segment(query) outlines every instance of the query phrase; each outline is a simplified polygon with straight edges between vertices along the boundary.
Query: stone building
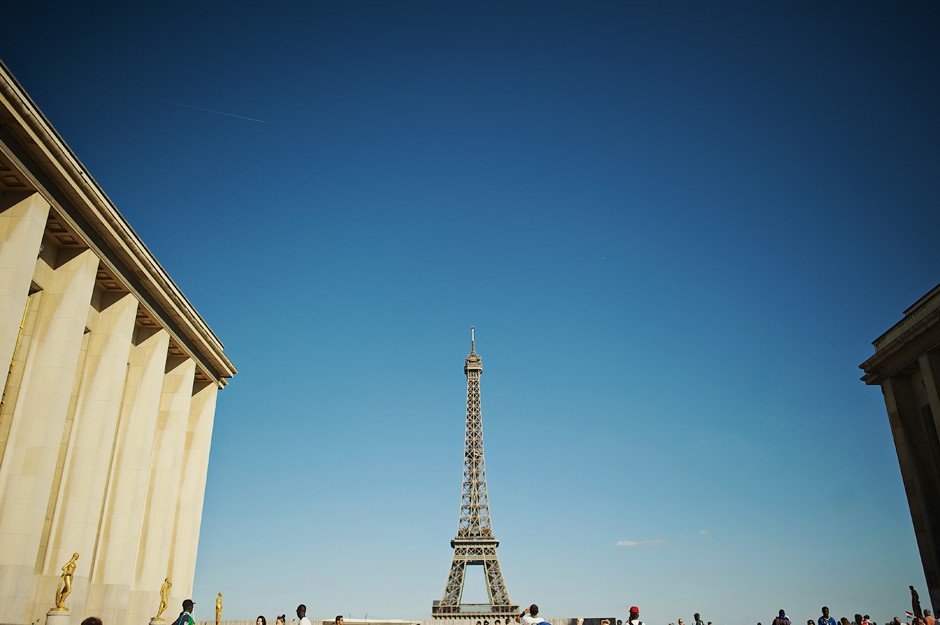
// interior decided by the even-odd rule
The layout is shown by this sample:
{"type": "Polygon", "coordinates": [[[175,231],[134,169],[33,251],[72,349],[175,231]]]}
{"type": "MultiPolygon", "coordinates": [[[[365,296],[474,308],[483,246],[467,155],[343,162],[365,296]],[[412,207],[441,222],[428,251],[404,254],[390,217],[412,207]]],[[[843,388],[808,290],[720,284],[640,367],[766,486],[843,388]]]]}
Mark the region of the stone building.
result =
{"type": "Polygon", "coordinates": [[[940,610],[940,438],[937,433],[940,429],[940,284],[904,310],[904,318],[874,341],[875,354],[859,366],[866,372],[862,378],[865,383],[881,387],[895,444],[932,606],[940,610]]]}
{"type": "Polygon", "coordinates": [[[0,64],[0,459],[0,623],[20,624],[42,622],[53,603],[60,569],[75,551],[80,554],[68,603],[74,623],[93,613],[112,625],[147,623],[157,609],[159,590],[165,577],[172,580],[170,615],[191,592],[217,392],[236,371],[219,340],[4,65],[0,64]]]}

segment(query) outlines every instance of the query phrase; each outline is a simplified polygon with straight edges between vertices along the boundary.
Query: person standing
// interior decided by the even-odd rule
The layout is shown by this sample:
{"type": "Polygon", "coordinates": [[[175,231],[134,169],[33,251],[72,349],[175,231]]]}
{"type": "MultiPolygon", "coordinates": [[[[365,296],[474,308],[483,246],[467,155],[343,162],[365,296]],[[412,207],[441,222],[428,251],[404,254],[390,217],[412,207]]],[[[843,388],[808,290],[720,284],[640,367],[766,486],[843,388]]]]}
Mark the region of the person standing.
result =
{"type": "Polygon", "coordinates": [[[918,593],[917,592],[912,585],[909,588],[911,593],[912,603],[912,609],[915,617],[922,617],[924,616],[922,611],[918,593]]]}
{"type": "Polygon", "coordinates": [[[195,625],[195,621],[192,614],[194,610],[194,603],[191,599],[187,599],[182,602],[183,610],[175,621],[173,625],[195,625]]]}
{"type": "Polygon", "coordinates": [[[312,625],[310,619],[306,617],[307,608],[305,604],[300,604],[296,609],[296,613],[299,620],[299,625],[312,625]]]}
{"type": "Polygon", "coordinates": [[[826,606],[821,607],[822,614],[817,621],[817,625],[837,625],[836,620],[830,616],[830,609],[826,606]]]}
{"type": "Polygon", "coordinates": [[[531,604],[528,608],[524,609],[520,616],[516,617],[516,621],[525,625],[537,625],[540,623],[548,623],[543,618],[539,617],[539,607],[535,604],[531,604]]]}
{"type": "Polygon", "coordinates": [[[640,619],[640,611],[638,607],[634,605],[630,607],[628,621],[627,620],[628,625],[645,625],[640,619]]]}
{"type": "Polygon", "coordinates": [[[785,615],[785,610],[781,609],[777,617],[773,621],[772,625],[790,625],[790,619],[785,615]]]}
{"type": "Polygon", "coordinates": [[[695,625],[705,625],[701,618],[701,617],[699,613],[695,613],[694,615],[695,625]]]}

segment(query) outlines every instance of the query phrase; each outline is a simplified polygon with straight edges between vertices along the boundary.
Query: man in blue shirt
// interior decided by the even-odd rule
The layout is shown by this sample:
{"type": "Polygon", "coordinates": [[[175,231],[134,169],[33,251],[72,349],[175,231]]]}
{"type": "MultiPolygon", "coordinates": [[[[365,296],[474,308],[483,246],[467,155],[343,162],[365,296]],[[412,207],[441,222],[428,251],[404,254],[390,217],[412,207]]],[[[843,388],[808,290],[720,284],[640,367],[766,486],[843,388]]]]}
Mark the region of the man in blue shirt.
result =
{"type": "Polygon", "coordinates": [[[825,606],[822,609],[822,616],[818,620],[818,625],[837,625],[836,619],[830,617],[829,608],[825,606]]]}

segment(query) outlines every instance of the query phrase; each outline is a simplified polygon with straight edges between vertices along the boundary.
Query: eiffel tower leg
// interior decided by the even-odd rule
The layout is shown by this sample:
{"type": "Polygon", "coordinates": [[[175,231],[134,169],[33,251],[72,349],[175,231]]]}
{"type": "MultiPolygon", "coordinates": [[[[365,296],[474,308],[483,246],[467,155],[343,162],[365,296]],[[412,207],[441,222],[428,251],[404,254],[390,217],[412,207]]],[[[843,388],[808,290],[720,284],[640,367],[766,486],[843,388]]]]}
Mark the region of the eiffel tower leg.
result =
{"type": "Polygon", "coordinates": [[[465,576],[466,564],[466,560],[462,558],[455,552],[447,582],[445,588],[444,595],[440,605],[443,606],[459,606],[463,591],[465,576]]]}
{"type": "Polygon", "coordinates": [[[495,548],[493,556],[494,557],[484,560],[485,575],[491,604],[495,606],[509,606],[510,602],[508,593],[498,561],[495,556],[495,548]]]}

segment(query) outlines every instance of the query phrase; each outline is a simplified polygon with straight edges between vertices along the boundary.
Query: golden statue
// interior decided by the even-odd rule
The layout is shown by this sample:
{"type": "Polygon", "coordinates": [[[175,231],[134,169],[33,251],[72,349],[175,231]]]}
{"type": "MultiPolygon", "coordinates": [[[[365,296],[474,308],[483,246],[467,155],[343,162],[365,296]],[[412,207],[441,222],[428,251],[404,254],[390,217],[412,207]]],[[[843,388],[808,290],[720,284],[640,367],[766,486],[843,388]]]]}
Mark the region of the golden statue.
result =
{"type": "Polygon", "coordinates": [[[55,599],[55,606],[51,611],[58,612],[69,611],[65,605],[65,600],[71,593],[73,576],[76,569],[76,562],[79,557],[79,553],[75,552],[70,559],[62,568],[62,572],[58,586],[55,599]]]}
{"type": "Polygon", "coordinates": [[[157,621],[163,621],[162,614],[166,610],[168,601],[168,593],[173,584],[166,578],[160,589],[160,601],[157,613],[152,620],[157,621]]]}
{"type": "Polygon", "coordinates": [[[217,624],[221,622],[222,617],[223,605],[222,596],[223,598],[223,593],[219,592],[216,599],[215,604],[215,621],[217,624]]]}

